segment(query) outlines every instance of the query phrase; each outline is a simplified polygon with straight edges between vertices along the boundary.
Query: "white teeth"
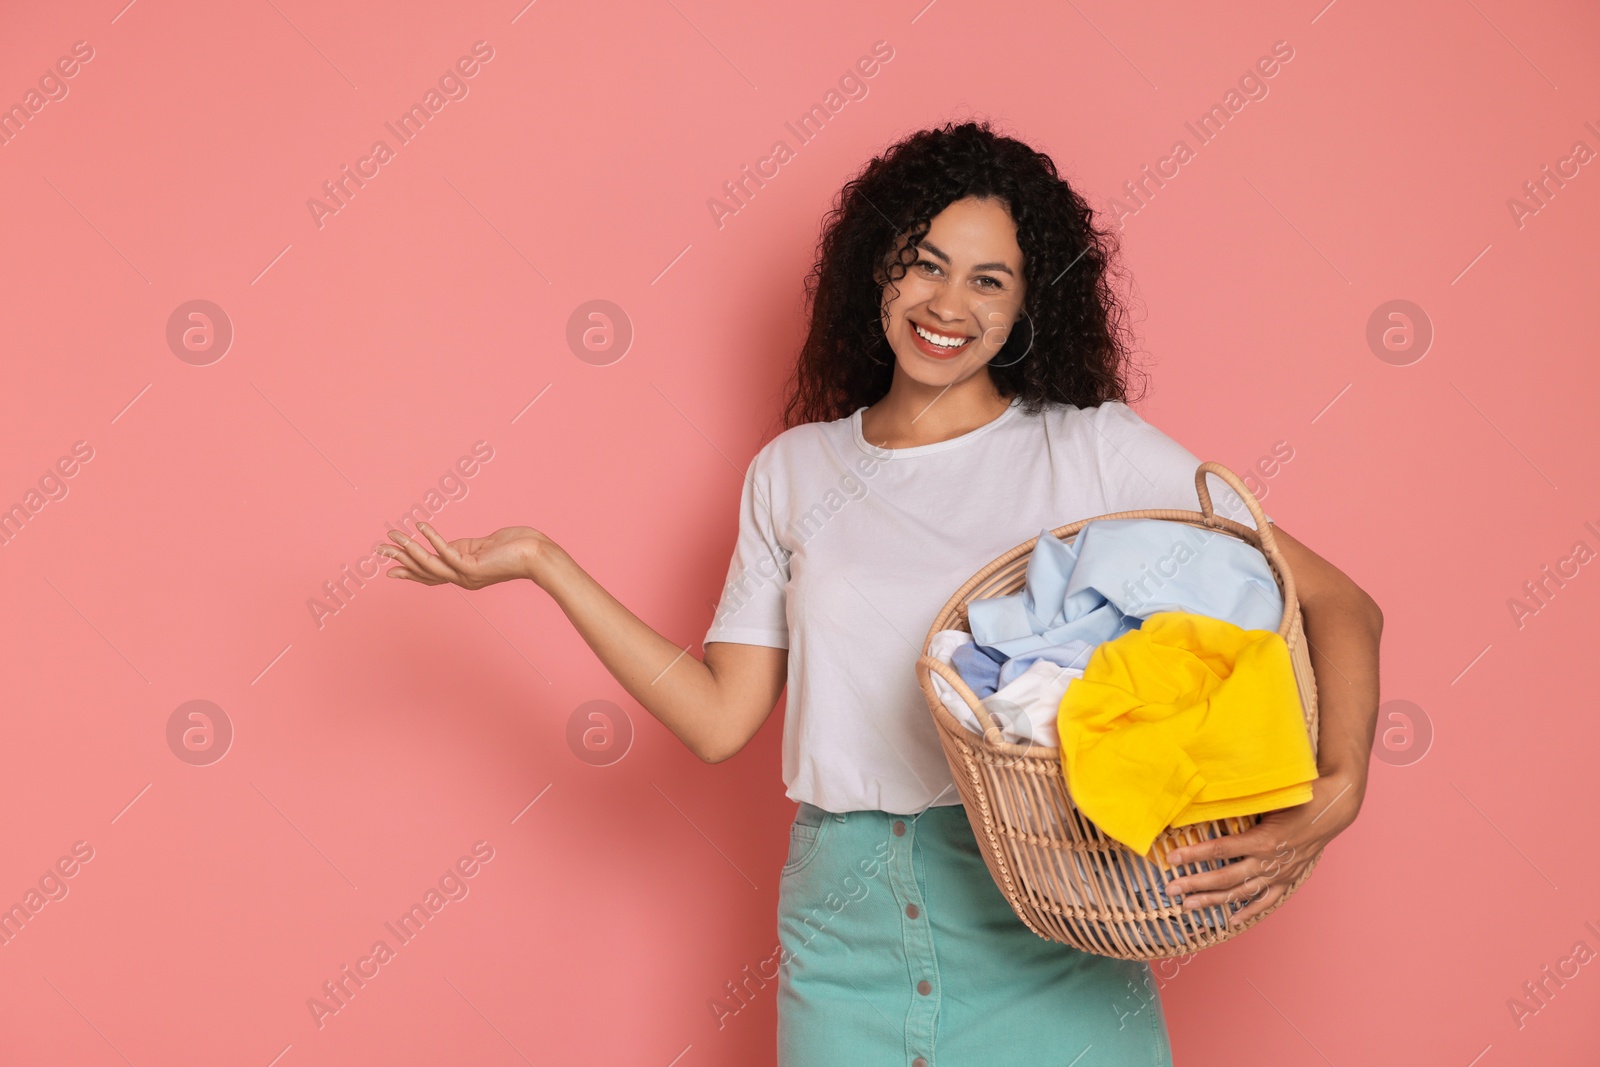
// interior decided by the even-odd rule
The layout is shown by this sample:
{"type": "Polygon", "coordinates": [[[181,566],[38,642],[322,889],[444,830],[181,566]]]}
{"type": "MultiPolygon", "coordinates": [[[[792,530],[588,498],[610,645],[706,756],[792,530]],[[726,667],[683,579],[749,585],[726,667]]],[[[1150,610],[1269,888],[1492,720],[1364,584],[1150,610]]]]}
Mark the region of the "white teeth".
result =
{"type": "Polygon", "coordinates": [[[914,328],[918,334],[930,343],[940,347],[951,348],[959,347],[968,342],[969,338],[949,339],[930,333],[919,325],[913,323],[914,328]]]}

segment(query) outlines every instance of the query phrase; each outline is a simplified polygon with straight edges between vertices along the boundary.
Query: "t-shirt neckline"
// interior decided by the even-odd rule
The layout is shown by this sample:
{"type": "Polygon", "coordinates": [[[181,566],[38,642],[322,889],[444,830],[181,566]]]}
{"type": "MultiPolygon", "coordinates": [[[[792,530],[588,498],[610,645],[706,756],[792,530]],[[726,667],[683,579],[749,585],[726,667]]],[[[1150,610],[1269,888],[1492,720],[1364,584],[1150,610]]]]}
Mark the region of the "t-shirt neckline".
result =
{"type": "Polygon", "coordinates": [[[882,459],[896,459],[911,458],[943,451],[965,444],[991,431],[1011,419],[1021,404],[1022,396],[1014,397],[1003,412],[988,422],[963,434],[945,440],[922,445],[891,449],[873,445],[866,440],[862,428],[862,415],[866,406],[859,407],[850,416],[851,433],[858,448],[867,454],[882,459]]]}

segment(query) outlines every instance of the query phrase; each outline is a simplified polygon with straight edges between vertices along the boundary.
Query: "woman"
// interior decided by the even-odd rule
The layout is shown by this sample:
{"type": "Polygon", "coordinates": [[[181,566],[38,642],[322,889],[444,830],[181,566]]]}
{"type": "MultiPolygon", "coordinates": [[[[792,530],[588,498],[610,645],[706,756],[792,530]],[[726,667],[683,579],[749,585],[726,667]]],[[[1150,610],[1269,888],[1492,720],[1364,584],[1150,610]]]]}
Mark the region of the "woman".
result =
{"type": "MultiPolygon", "coordinates": [[[[1034,936],[1012,912],[984,865],[913,671],[932,620],[951,592],[987,561],[1044,529],[1115,510],[1196,506],[1196,457],[1127,407],[1122,317],[1107,280],[1112,243],[1048,157],[976,123],[917,132],[866,165],[829,213],[807,290],[811,324],[791,381],[784,430],[755,455],[743,487],[738,538],[720,603],[698,661],[630,613],[549,538],[526,526],[449,542],[419,522],[434,551],[396,531],[393,577],[472,588],[527,577],[549,592],[626,690],[707,763],[729,759],[758,731],[788,683],[782,766],[788,796],[800,803],[780,884],[779,1063],[789,1067],[848,1064],[1170,1064],[1165,1019],[1146,964],[1092,955],[1034,936]]],[[[1240,923],[1268,907],[1360,810],[1376,714],[1379,608],[1353,581],[1273,524],[1300,594],[1321,704],[1319,771],[1313,802],[1266,815],[1253,831],[1182,850],[1171,861],[1236,860],[1168,887],[1194,907],[1255,898],[1231,920],[1240,923]]],[[[1231,517],[1252,521],[1236,497],[1231,517]]]]}

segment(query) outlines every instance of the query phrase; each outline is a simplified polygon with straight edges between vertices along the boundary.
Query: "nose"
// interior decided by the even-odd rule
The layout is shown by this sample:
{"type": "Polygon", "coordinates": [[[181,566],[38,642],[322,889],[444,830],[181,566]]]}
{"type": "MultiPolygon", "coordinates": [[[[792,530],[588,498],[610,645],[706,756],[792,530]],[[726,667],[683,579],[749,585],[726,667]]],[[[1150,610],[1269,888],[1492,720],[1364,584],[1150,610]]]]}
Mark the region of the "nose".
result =
{"type": "Polygon", "coordinates": [[[928,311],[942,322],[951,323],[959,321],[966,314],[958,295],[953,291],[953,287],[946,281],[939,281],[933,294],[927,302],[928,311]]]}

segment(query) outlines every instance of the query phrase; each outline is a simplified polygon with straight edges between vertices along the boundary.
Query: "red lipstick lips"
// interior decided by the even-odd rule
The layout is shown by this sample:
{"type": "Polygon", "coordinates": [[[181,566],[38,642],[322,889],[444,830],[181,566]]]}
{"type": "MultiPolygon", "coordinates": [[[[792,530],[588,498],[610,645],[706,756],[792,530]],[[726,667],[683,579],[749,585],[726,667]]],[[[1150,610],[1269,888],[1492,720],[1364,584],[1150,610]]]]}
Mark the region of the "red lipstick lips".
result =
{"type": "MultiPolygon", "coordinates": [[[[958,346],[948,347],[937,345],[929,341],[918,332],[917,328],[920,324],[907,320],[912,328],[910,332],[914,343],[920,351],[931,358],[946,360],[953,358],[964,352],[973,339],[969,338],[958,346]]],[[[951,336],[938,330],[925,326],[921,328],[940,336],[951,336]]]]}

